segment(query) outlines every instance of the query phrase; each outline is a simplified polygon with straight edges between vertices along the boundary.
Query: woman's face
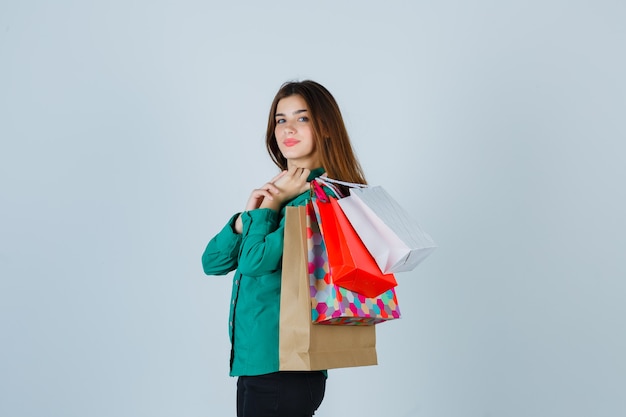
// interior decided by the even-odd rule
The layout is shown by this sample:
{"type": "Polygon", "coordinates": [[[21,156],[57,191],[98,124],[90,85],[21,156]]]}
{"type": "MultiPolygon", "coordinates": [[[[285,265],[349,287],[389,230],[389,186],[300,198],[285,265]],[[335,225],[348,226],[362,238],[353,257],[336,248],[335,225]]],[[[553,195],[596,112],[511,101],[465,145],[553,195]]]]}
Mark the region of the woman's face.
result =
{"type": "Polygon", "coordinates": [[[278,147],[283,156],[287,159],[288,167],[295,166],[301,168],[315,169],[319,167],[319,161],[313,137],[313,133],[310,121],[310,116],[308,107],[304,99],[298,94],[283,98],[278,102],[275,116],[276,126],[274,131],[276,138],[278,147]]]}

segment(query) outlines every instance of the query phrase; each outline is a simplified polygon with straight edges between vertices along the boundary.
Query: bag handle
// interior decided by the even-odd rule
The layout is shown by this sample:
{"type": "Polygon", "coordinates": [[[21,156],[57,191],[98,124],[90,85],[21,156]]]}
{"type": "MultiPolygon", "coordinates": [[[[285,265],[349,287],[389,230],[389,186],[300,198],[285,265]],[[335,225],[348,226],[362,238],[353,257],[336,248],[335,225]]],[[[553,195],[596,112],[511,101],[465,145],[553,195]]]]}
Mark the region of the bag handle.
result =
{"type": "MultiPolygon", "coordinates": [[[[318,187],[320,183],[321,184],[329,188],[334,191],[333,192],[338,197],[336,198],[341,198],[345,197],[344,194],[339,187],[338,187],[334,184],[328,181],[324,181],[324,178],[320,177],[318,177],[314,180],[318,183],[318,187]]],[[[323,191],[321,187],[319,188],[323,191]]]]}
{"type": "Polygon", "coordinates": [[[321,201],[325,202],[329,202],[329,197],[325,190],[322,187],[322,185],[327,187],[331,189],[337,198],[342,198],[346,195],[334,184],[330,182],[325,181],[321,177],[317,177],[311,181],[311,194],[321,201]]]}
{"type": "MultiPolygon", "coordinates": [[[[310,182],[311,194],[311,196],[323,202],[327,202],[329,201],[329,197],[320,184],[321,182],[316,180],[318,178],[314,179],[310,182]]],[[[333,191],[335,191],[333,185],[333,191]]]]}
{"type": "Polygon", "coordinates": [[[339,199],[345,197],[345,195],[341,190],[336,184],[342,185],[349,188],[356,188],[360,189],[369,187],[367,184],[354,183],[342,181],[334,179],[324,176],[317,177],[311,181],[311,195],[323,202],[329,201],[329,197],[323,189],[321,185],[325,186],[331,189],[339,199]]]}
{"type": "Polygon", "coordinates": [[[319,181],[323,184],[334,190],[336,189],[330,184],[337,184],[345,186],[351,188],[366,188],[369,186],[366,184],[364,184],[347,182],[327,177],[318,177],[315,179],[319,181]]]}

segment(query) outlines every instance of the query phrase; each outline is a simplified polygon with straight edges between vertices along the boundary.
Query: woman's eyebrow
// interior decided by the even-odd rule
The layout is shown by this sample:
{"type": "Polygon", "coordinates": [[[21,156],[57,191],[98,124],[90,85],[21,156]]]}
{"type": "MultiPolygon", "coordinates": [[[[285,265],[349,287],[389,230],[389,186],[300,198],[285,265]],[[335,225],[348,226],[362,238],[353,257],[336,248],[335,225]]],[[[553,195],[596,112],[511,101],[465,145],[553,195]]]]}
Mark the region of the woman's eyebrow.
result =
{"type": "MultiPolygon", "coordinates": [[[[292,113],[294,115],[309,111],[306,109],[299,109],[301,110],[297,110],[292,113]]],[[[276,112],[275,117],[283,116],[284,118],[285,114],[281,113],[277,113],[276,112]]]]}

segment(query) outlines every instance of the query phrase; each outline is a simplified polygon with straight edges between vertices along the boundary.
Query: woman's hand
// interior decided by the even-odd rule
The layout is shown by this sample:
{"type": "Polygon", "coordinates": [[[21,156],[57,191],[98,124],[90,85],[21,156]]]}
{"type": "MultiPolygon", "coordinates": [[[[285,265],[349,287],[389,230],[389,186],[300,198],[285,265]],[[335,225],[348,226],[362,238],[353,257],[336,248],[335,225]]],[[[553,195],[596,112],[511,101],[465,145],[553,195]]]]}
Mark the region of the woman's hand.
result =
{"type": "Polygon", "coordinates": [[[260,206],[262,208],[269,208],[278,211],[282,205],[302,193],[308,190],[310,185],[307,181],[308,177],[310,174],[310,170],[305,168],[290,167],[287,171],[283,171],[283,173],[272,181],[273,186],[278,190],[277,194],[272,192],[271,198],[264,198],[260,206]]]}
{"type": "Polygon", "coordinates": [[[253,210],[261,207],[262,202],[266,199],[273,199],[275,194],[276,195],[280,193],[279,188],[275,184],[275,182],[279,181],[288,171],[283,171],[280,173],[271,180],[259,188],[252,191],[252,192],[245,207],[245,211],[253,210]]]}
{"type": "MultiPolygon", "coordinates": [[[[308,189],[309,185],[306,181],[311,170],[300,168],[291,168],[280,173],[267,183],[259,188],[252,191],[245,208],[245,211],[253,210],[259,208],[269,208],[278,211],[283,203],[290,200],[308,189]]],[[[240,234],[244,231],[240,215],[235,222],[235,231],[240,234]]]]}

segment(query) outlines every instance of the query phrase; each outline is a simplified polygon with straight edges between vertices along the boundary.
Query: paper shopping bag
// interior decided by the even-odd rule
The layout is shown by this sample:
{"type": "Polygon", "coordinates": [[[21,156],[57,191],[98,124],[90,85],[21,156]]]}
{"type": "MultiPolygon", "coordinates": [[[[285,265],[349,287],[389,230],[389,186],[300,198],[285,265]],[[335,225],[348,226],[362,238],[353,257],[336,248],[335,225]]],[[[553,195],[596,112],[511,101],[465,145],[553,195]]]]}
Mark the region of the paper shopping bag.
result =
{"type": "Polygon", "coordinates": [[[312,320],[306,237],[306,208],[302,207],[286,207],[286,211],[280,307],[279,340],[279,352],[280,370],[287,371],[319,370],[348,367],[377,365],[375,326],[326,326],[314,324],[312,320]]]}
{"type": "Polygon", "coordinates": [[[306,211],[307,241],[311,306],[311,313],[313,321],[320,324],[341,325],[373,325],[400,317],[400,311],[394,287],[374,297],[368,297],[352,291],[335,284],[332,271],[329,267],[328,254],[315,212],[312,204],[308,204],[306,211]]]}
{"type": "Polygon", "coordinates": [[[380,185],[362,188],[350,188],[350,195],[339,200],[338,203],[360,238],[376,261],[382,272],[387,273],[408,271],[412,270],[435,250],[437,246],[433,240],[389,194],[380,185]]]}
{"type": "Polygon", "coordinates": [[[320,199],[314,199],[312,203],[318,215],[322,235],[328,256],[328,262],[331,275],[334,284],[368,297],[375,297],[397,286],[397,282],[393,274],[386,274],[382,273],[376,262],[348,220],[337,202],[337,198],[327,197],[324,201],[320,199]]]}

